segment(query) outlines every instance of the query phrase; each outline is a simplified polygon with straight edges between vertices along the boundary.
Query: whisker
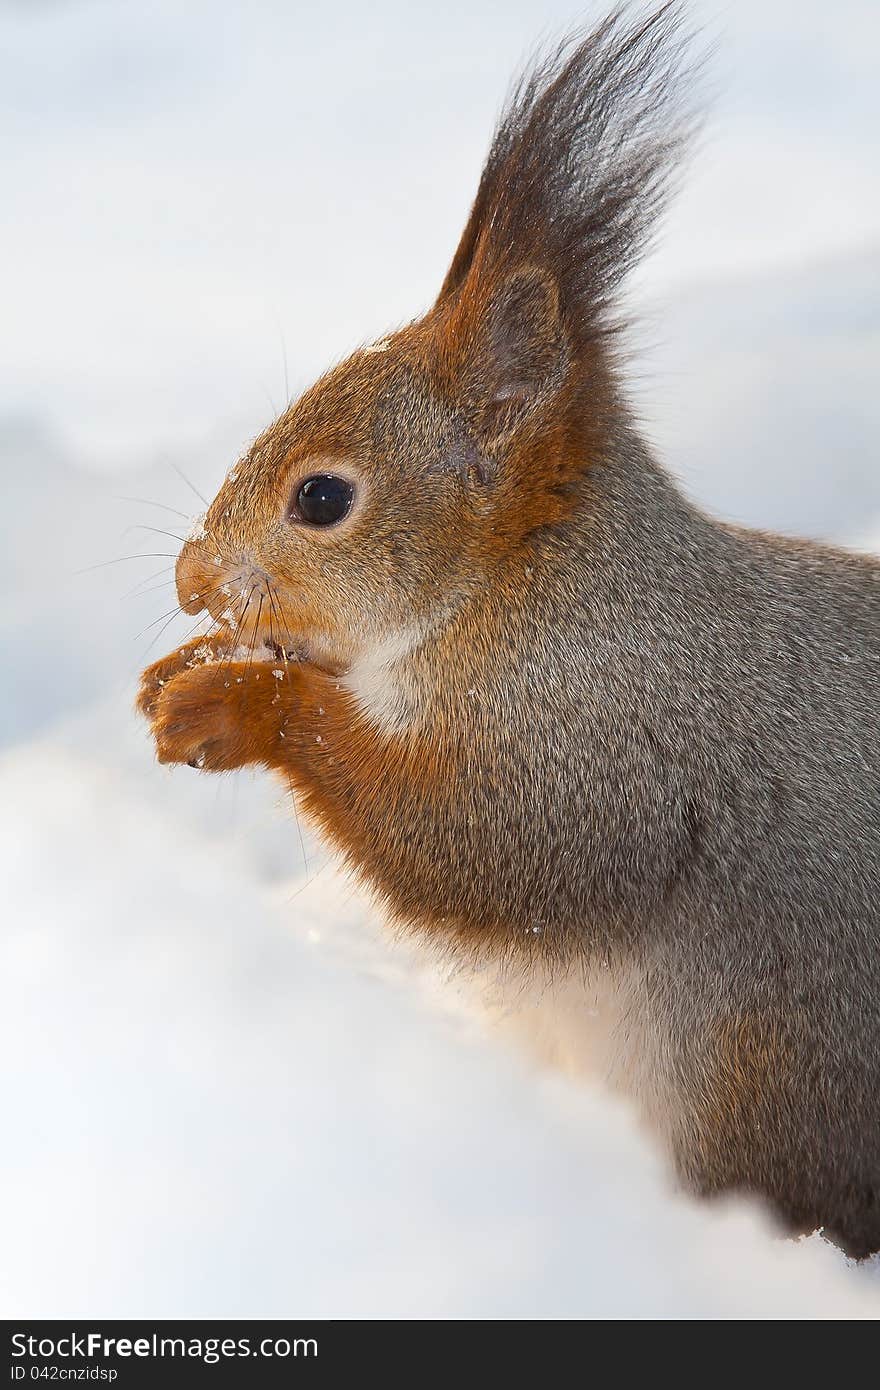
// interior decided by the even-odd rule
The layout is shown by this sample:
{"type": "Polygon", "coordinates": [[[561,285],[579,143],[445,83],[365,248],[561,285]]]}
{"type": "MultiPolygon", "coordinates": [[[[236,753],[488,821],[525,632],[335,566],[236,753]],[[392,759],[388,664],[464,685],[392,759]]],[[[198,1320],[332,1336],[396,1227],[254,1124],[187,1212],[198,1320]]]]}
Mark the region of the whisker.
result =
{"type": "MultiPolygon", "coordinates": [[[[164,619],[168,619],[167,627],[170,623],[170,619],[185,612],[179,603],[175,608],[157,618],[141,631],[133,640],[137,640],[158,623],[161,623],[164,619]]],[[[198,597],[203,602],[213,594],[217,592],[223,587],[223,583],[219,583],[210,589],[200,593],[198,597]]],[[[195,632],[207,615],[201,613],[198,620],[191,631],[195,632]]],[[[212,623],[219,627],[217,620],[212,618],[212,623]]]]}
{"type": "Polygon", "coordinates": [[[241,573],[233,579],[222,579],[215,585],[206,590],[199,591],[193,598],[197,597],[203,602],[212,595],[219,592],[223,592],[234,584],[239,582],[242,576],[241,573]]]}
{"type": "MultiPolygon", "coordinates": [[[[181,647],[188,642],[196,635],[201,624],[209,614],[200,615],[196,623],[189,630],[184,636],[181,643],[181,647]]],[[[209,624],[202,635],[205,638],[212,636],[215,629],[219,631],[220,625],[217,619],[212,618],[209,624]]]]}
{"type": "Polygon", "coordinates": [[[149,645],[141,658],[141,665],[145,660],[162,635],[178,615],[181,610],[177,609],[169,616],[149,645]]]}
{"type": "MultiPolygon", "coordinates": [[[[230,585],[240,582],[242,576],[241,573],[233,579],[223,579],[212,587],[192,596],[198,599],[207,607],[206,600],[218,592],[227,592],[230,585]]],[[[211,617],[211,622],[204,636],[211,635],[215,628],[218,632],[222,625],[221,620],[204,611],[199,615],[195,624],[182,641],[186,642],[197,630],[206,617],[211,617]]]]}
{"type": "Polygon", "coordinates": [[[259,600],[259,605],[256,618],[255,618],[252,637],[246,667],[246,673],[249,672],[254,654],[259,626],[264,600],[264,596],[261,592],[259,600]]]}
{"type": "MultiPolygon", "coordinates": [[[[181,645],[192,639],[197,632],[201,624],[209,614],[203,612],[199,617],[194,625],[184,636],[181,645]]],[[[215,631],[219,631],[222,625],[220,620],[212,617],[208,627],[202,635],[206,637],[212,636],[215,631]]],[[[240,574],[236,580],[225,581],[207,592],[206,596],[223,588],[225,583],[236,583],[242,578],[240,574]]]]}
{"type": "Polygon", "coordinates": [[[228,668],[232,663],[233,655],[238,643],[238,639],[242,629],[257,581],[253,581],[250,589],[243,609],[232,635],[229,651],[226,658],[220,664],[220,674],[222,675],[224,663],[228,668]]]}
{"type": "Polygon", "coordinates": [[[176,582],[173,578],[147,588],[141,588],[133,590],[121,597],[125,599],[135,596],[140,597],[152,594],[165,588],[173,586],[176,582]]]}
{"type": "MultiPolygon", "coordinates": [[[[137,582],[126,594],[122,595],[122,598],[127,598],[135,595],[142,585],[148,584],[152,581],[169,572],[173,567],[163,567],[161,570],[137,582]]],[[[174,583],[173,578],[167,583],[174,583]]]]}
{"type": "Polygon", "coordinates": [[[172,461],[171,466],[174,470],[200,500],[207,509],[210,505],[208,501],[183,472],[177,464],[172,461]]]}
{"type": "Polygon", "coordinates": [[[126,528],[122,534],[126,535],[135,530],[142,530],[161,535],[174,539],[185,544],[185,537],[178,536],[176,533],[172,533],[162,529],[142,524],[135,524],[126,528]]]}
{"type": "Polygon", "coordinates": [[[131,560],[145,558],[171,558],[176,560],[178,554],[170,552],[143,552],[138,554],[98,563],[73,572],[73,578],[101,568],[131,560]]]}
{"type": "Polygon", "coordinates": [[[171,611],[165,613],[150,623],[140,632],[135,635],[132,640],[136,641],[143,636],[155,626],[165,619],[170,619],[184,612],[178,603],[171,611]]]}
{"type": "MultiPolygon", "coordinates": [[[[276,591],[275,597],[278,605],[278,609],[288,636],[291,638],[293,637],[293,629],[281,602],[280,594],[276,591]]],[[[285,647],[285,660],[286,658],[286,645],[285,647]]]]}
{"type": "MultiPolygon", "coordinates": [[[[183,646],[193,638],[208,614],[202,614],[191,628],[184,635],[179,645],[183,646]]],[[[142,661],[157,642],[163,633],[177,615],[173,613],[151,643],[144,655],[142,661]]],[[[214,629],[219,629],[220,624],[213,617],[202,635],[206,638],[213,635],[214,629]]]]}
{"type": "Polygon", "coordinates": [[[271,600],[271,586],[267,584],[267,596],[269,600],[270,609],[268,618],[269,628],[269,646],[274,650],[277,645],[274,636],[274,626],[273,621],[274,609],[271,600]]]}
{"type": "MultiPolygon", "coordinates": [[[[182,606],[178,603],[175,608],[155,619],[132,639],[136,641],[158,623],[162,622],[166,618],[172,617],[184,613],[182,606]]],[[[219,583],[211,589],[197,596],[202,602],[212,594],[218,591],[222,587],[219,583]]]]}
{"type": "MultiPolygon", "coordinates": [[[[287,782],[306,876],[306,881],[303,887],[307,887],[311,880],[311,872],[306,845],[298,812],[298,807],[292,779],[289,773],[285,772],[287,782]]],[[[281,610],[280,596],[269,582],[267,590],[273,613],[277,602],[279,614],[281,610]]],[[[289,664],[287,655],[286,642],[275,643],[280,648],[285,671],[285,679],[289,679],[289,664]]],[[[272,626],[270,618],[270,640],[272,636],[272,626]]],[[[285,618],[282,626],[288,626],[285,618]]],[[[288,629],[287,636],[291,635],[288,629]]],[[[282,631],[282,637],[286,634],[282,631]]]]}
{"type": "MultiPolygon", "coordinates": [[[[306,881],[302,884],[292,893],[285,899],[288,904],[292,902],[306,890],[328,867],[332,861],[332,856],[328,855],[323,864],[318,867],[313,875],[309,876],[308,865],[308,860],[305,861],[307,874],[306,881]]],[[[349,898],[345,901],[349,901],[353,894],[349,894],[349,898]]],[[[297,819],[297,825],[299,825],[298,817],[297,819]]]]}
{"type": "Polygon", "coordinates": [[[148,499],[136,497],[130,497],[122,495],[116,495],[113,500],[125,502],[152,506],[172,513],[180,517],[188,522],[192,519],[185,513],[176,508],[169,506],[166,504],[148,499]]]}
{"type": "MultiPolygon", "coordinates": [[[[267,586],[267,595],[270,607],[270,616],[269,620],[270,630],[270,644],[279,647],[283,650],[283,644],[275,639],[274,631],[274,627],[272,619],[276,614],[276,610],[273,593],[273,589],[270,582],[267,586]]],[[[281,627],[280,618],[279,616],[279,628],[281,627]]]]}

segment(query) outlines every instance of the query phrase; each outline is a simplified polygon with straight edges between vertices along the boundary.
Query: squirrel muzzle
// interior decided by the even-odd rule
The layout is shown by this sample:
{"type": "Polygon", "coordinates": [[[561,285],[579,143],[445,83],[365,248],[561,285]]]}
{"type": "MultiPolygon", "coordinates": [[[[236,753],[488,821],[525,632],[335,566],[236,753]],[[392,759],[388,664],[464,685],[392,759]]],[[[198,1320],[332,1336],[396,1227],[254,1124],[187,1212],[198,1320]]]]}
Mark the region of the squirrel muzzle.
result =
{"type": "Polygon", "coordinates": [[[180,607],[186,614],[197,615],[207,607],[212,590],[224,582],[220,576],[223,564],[213,564],[206,554],[204,546],[200,540],[186,540],[176,561],[175,578],[180,607]]]}

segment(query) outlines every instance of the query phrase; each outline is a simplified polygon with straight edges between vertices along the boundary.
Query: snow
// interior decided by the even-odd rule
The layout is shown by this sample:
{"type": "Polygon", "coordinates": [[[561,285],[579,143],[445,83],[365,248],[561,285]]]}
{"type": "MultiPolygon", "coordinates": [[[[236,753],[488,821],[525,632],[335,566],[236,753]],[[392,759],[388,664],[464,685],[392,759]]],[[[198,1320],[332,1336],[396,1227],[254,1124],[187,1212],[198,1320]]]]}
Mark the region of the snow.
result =
{"type": "Polygon", "coordinates": [[[269,779],[241,779],[237,821],[222,799],[231,784],[153,766],[146,741],[114,704],[8,753],[0,766],[5,917],[0,968],[6,1136],[2,1154],[0,1296],[6,1316],[695,1317],[872,1317],[880,1307],[878,1286],[818,1239],[796,1245],[776,1238],[757,1211],[739,1203],[709,1210],[674,1195],[668,1174],[623,1107],[586,1082],[542,1070],[484,1022],[461,980],[448,979],[404,942],[390,940],[367,902],[325,859],[295,876],[297,830],[269,779]]]}

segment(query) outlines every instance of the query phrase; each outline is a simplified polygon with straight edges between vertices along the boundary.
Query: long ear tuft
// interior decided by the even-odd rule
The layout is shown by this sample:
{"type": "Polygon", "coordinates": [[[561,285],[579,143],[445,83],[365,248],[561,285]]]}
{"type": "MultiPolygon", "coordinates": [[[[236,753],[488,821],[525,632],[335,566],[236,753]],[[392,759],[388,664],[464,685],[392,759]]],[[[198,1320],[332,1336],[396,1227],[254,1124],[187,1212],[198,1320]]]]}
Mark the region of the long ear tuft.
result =
{"type": "Polygon", "coordinates": [[[558,286],[563,316],[576,341],[602,326],[615,289],[643,249],[668,198],[673,175],[696,123],[685,80],[692,72],[678,3],[667,3],[648,17],[628,18],[628,8],[618,9],[587,36],[571,36],[524,74],[510,96],[495,136],[471,213],[437,303],[455,300],[468,280],[499,280],[525,264],[547,270],[558,286]]]}

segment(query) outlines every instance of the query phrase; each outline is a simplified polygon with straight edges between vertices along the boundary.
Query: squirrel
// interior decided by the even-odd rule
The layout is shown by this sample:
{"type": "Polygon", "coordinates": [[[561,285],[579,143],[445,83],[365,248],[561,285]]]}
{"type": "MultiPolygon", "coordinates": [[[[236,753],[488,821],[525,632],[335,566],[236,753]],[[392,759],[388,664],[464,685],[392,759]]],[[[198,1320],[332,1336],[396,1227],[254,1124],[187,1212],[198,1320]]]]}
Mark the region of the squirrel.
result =
{"type": "Polygon", "coordinates": [[[219,771],[257,764],[286,778],[299,807],[385,905],[389,917],[472,964],[499,959],[527,970],[597,972],[617,990],[633,1098],[666,1145],[683,1185],[693,1193],[757,1195],[793,1233],[821,1229],[856,1259],[880,1249],[880,563],[851,552],[722,523],[695,507],[651,453],[624,398],[618,288],[655,229],[695,127],[689,40],[675,4],[643,15],[621,10],[532,62],[505,105],[462,237],[433,308],[330,370],[263,433],[233,469],[176,562],[181,609],[210,617],[213,629],[145,670],[137,703],[151,723],[159,760],[219,771]]]}

